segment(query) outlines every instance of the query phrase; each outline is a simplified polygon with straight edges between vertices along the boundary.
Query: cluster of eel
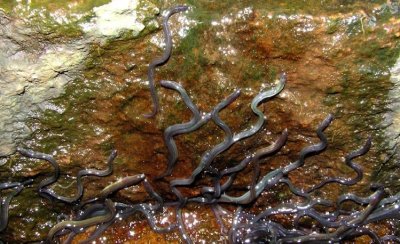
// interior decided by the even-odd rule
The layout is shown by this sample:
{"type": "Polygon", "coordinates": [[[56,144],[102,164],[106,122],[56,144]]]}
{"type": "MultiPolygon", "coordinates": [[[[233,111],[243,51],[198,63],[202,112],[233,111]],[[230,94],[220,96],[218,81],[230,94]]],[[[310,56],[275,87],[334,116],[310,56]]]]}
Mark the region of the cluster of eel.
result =
{"type": "MultiPolygon", "coordinates": [[[[367,153],[372,145],[370,137],[362,147],[346,155],[345,162],[357,175],[353,178],[334,177],[326,179],[307,190],[298,188],[289,179],[289,173],[303,166],[306,159],[324,151],[328,144],[324,131],[334,119],[330,114],[318,126],[316,133],[320,142],[301,149],[297,160],[273,170],[260,177],[260,164],[261,160],[274,155],[280,151],[287,141],[288,133],[286,128],[270,146],[246,153],[237,165],[220,170],[212,165],[216,158],[237,142],[252,136],[263,128],[266,118],[262,111],[258,108],[261,103],[273,98],[281,92],[285,84],[286,76],[283,72],[276,86],[261,92],[251,101],[251,109],[258,118],[255,124],[238,133],[233,133],[229,126],[219,117],[219,112],[227,107],[239,97],[240,90],[235,91],[218,104],[208,113],[201,112],[181,85],[173,81],[160,80],[160,85],[178,93],[192,114],[190,121],[170,126],[164,131],[164,140],[168,150],[168,164],[165,171],[155,179],[164,179],[172,173],[179,156],[174,138],[179,135],[191,133],[212,120],[224,133],[224,140],[204,153],[197,166],[187,178],[168,181],[171,190],[175,195],[175,200],[166,201],[161,195],[156,192],[144,174],[125,177],[107,186],[94,198],[82,201],[84,191],[82,177],[104,177],[112,174],[114,161],[118,152],[112,151],[107,161],[107,170],[84,169],[79,171],[76,178],[77,192],[74,197],[60,195],[52,190],[51,186],[57,182],[60,176],[60,167],[54,158],[50,155],[18,147],[17,152],[22,156],[48,162],[53,168],[53,174],[37,184],[38,193],[41,197],[73,206],[76,214],[70,219],[64,216],[50,230],[44,243],[54,243],[61,240],[69,244],[79,233],[86,232],[89,227],[96,227],[82,243],[88,243],[99,238],[108,227],[137,213],[141,213],[154,231],[158,233],[179,232],[183,242],[192,243],[183,219],[182,210],[188,204],[203,204],[211,207],[221,228],[221,234],[227,237],[229,243],[309,243],[340,242],[364,235],[369,236],[374,243],[393,242],[400,242],[400,238],[395,235],[379,236],[368,224],[389,219],[400,219],[400,193],[388,197],[382,185],[374,183],[371,187],[372,194],[364,198],[353,194],[344,194],[338,197],[336,202],[319,198],[313,195],[316,190],[333,183],[341,185],[353,186],[363,178],[363,168],[352,160],[367,153]],[[264,191],[268,191],[280,184],[286,185],[292,194],[300,197],[303,201],[294,203],[281,203],[274,207],[270,207],[256,214],[246,210],[264,191]],[[126,203],[118,202],[113,195],[120,190],[141,183],[152,200],[138,203],[126,203]],[[252,165],[253,181],[239,197],[230,194],[237,175],[251,164],[252,165]],[[157,216],[162,215],[163,208],[175,208],[175,221],[159,226],[157,216]],[[191,188],[194,184],[202,189],[197,196],[185,196],[180,189],[184,187],[191,188]],[[228,227],[221,218],[229,211],[222,207],[229,205],[237,209],[231,213],[233,217],[228,227]],[[273,216],[292,216],[293,221],[290,225],[281,223],[273,216]],[[359,206],[356,210],[345,209],[342,203],[350,201],[359,206]],[[198,180],[200,176],[212,178],[209,185],[199,185],[198,180]],[[301,220],[310,217],[313,221],[312,227],[301,220]]],[[[156,115],[159,106],[154,83],[154,68],[164,63],[169,59],[172,46],[171,36],[168,26],[168,19],[172,14],[187,10],[186,6],[179,6],[169,10],[164,18],[163,26],[165,35],[166,48],[163,56],[150,62],[148,76],[154,104],[152,113],[145,115],[150,118],[156,115]]],[[[4,182],[0,184],[0,191],[10,192],[0,203],[0,232],[6,231],[8,220],[9,205],[13,198],[25,188],[35,183],[32,178],[22,182],[4,182]]]]}

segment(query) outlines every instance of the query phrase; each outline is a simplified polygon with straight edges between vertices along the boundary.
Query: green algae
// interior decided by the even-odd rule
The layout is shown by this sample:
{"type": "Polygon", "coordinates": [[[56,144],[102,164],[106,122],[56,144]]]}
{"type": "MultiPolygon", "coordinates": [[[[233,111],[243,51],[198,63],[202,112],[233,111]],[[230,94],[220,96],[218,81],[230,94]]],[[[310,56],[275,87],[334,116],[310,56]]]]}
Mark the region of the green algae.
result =
{"type": "MultiPolygon", "coordinates": [[[[387,16],[387,10],[384,15],[377,13],[376,18],[376,26],[370,27],[364,27],[364,32],[360,31],[361,26],[356,22],[346,27],[347,39],[344,45],[351,50],[351,55],[336,60],[337,52],[333,57],[336,63],[338,69],[342,75],[340,82],[340,87],[336,86],[326,90],[327,95],[325,99],[325,104],[335,110],[335,115],[342,120],[346,121],[346,125],[351,128],[349,131],[353,131],[353,136],[342,135],[350,138],[346,141],[356,144],[368,135],[372,136],[374,143],[373,151],[369,155],[370,165],[374,165],[372,172],[371,181],[376,181],[380,182],[385,181],[384,173],[394,162],[386,162],[382,164],[382,159],[387,158],[391,150],[385,134],[385,114],[389,112],[387,105],[390,100],[388,93],[392,88],[392,84],[389,79],[390,75],[389,69],[393,66],[400,52],[399,39],[385,29],[385,25],[391,21],[391,17],[387,16]]],[[[344,29],[340,27],[341,31],[344,29]]]]}
{"type": "MultiPolygon", "coordinates": [[[[110,0],[96,0],[84,1],[70,0],[66,1],[44,0],[37,0],[35,1],[24,2],[8,1],[0,2],[0,9],[3,9],[9,16],[16,17],[23,20],[25,23],[37,32],[47,36],[46,38],[52,37],[55,38],[76,38],[82,36],[84,34],[84,30],[82,26],[87,24],[94,16],[93,9],[104,5],[110,2],[110,0]]],[[[154,15],[158,13],[158,9],[148,1],[141,1],[137,8],[138,12],[138,16],[146,27],[148,27],[153,30],[158,26],[153,25],[154,15]]],[[[121,34],[123,35],[119,38],[131,38],[132,36],[136,37],[138,35],[132,31],[128,31],[121,34]]],[[[147,29],[146,34],[150,32],[147,29]]]]}
{"type": "Polygon", "coordinates": [[[71,0],[60,1],[56,0],[30,0],[29,3],[25,1],[26,2],[20,1],[14,1],[2,0],[0,3],[0,8],[4,9],[8,13],[13,13],[16,9],[21,8],[28,8],[32,11],[39,9],[45,9],[52,12],[57,11],[65,11],[71,14],[82,14],[92,10],[94,6],[95,7],[103,5],[111,1],[109,0],[87,0],[83,1],[71,0]]]}
{"type": "Polygon", "coordinates": [[[68,214],[67,209],[62,205],[48,201],[39,199],[37,197],[37,193],[36,184],[26,188],[18,195],[13,199],[10,205],[9,222],[6,233],[16,233],[17,236],[10,236],[7,234],[3,235],[4,240],[10,240],[21,239],[28,240],[32,242],[44,240],[47,236],[47,234],[51,227],[57,223],[57,216],[62,213],[68,214]]]}
{"type": "Polygon", "coordinates": [[[53,36],[53,38],[61,38],[65,39],[70,38],[76,38],[82,35],[83,33],[76,20],[68,23],[62,24],[59,23],[50,17],[47,13],[42,15],[36,14],[30,17],[29,18],[29,25],[39,33],[45,35],[49,36],[53,36]],[[45,16],[45,18],[42,17],[45,16]]]}
{"type": "Polygon", "coordinates": [[[335,18],[337,19],[330,20],[328,23],[328,26],[326,31],[328,35],[329,34],[333,34],[337,32],[340,28],[341,26],[341,22],[339,18],[335,18]]]}
{"type": "Polygon", "coordinates": [[[272,11],[279,11],[280,13],[291,14],[304,14],[319,15],[323,13],[327,13],[327,14],[348,12],[355,11],[359,10],[361,8],[365,8],[367,9],[373,6],[380,4],[384,4],[387,2],[384,0],[354,0],[350,1],[346,0],[306,0],[308,1],[296,0],[293,1],[289,0],[283,0],[279,1],[269,0],[263,1],[259,0],[255,2],[261,7],[265,8],[266,5],[272,11]]]}
{"type": "Polygon", "coordinates": [[[42,113],[40,120],[31,122],[33,127],[36,123],[40,125],[41,129],[34,132],[33,137],[36,138],[42,138],[34,140],[40,145],[43,151],[53,152],[59,150],[60,147],[68,148],[72,145],[76,145],[83,141],[86,137],[95,137],[95,130],[87,120],[88,116],[79,111],[82,106],[93,106],[93,102],[96,96],[92,87],[88,87],[83,80],[74,80],[74,88],[67,86],[65,94],[61,96],[53,101],[56,104],[64,104],[65,110],[61,115],[59,112],[51,110],[47,110],[42,113]],[[71,102],[65,104],[66,100],[71,102]]]}
{"type": "MultiPolygon", "coordinates": [[[[176,77],[179,79],[183,78],[187,80],[199,80],[200,76],[204,73],[204,66],[208,64],[209,62],[204,55],[202,50],[204,41],[202,43],[204,32],[207,26],[206,24],[200,24],[191,29],[185,38],[181,40],[181,41],[176,50],[177,55],[183,55],[183,63],[178,65],[182,67],[182,72],[179,73],[181,77],[176,77]]],[[[176,66],[173,64],[168,67],[172,73],[176,66]]]]}
{"type": "MultiPolygon", "coordinates": [[[[368,59],[372,69],[375,69],[375,72],[370,70],[370,74],[376,73],[378,70],[382,70],[386,71],[393,66],[395,62],[398,58],[400,51],[400,44],[397,40],[393,40],[394,46],[383,46],[382,43],[390,39],[385,40],[382,36],[381,40],[375,40],[369,41],[358,47],[358,51],[360,55],[357,61],[361,63],[368,63],[364,60],[368,59]]],[[[386,38],[390,38],[390,36],[386,36],[386,38]]]]}
{"type": "Polygon", "coordinates": [[[7,1],[0,1],[0,8],[4,10],[8,15],[20,18],[37,31],[42,34],[65,38],[69,37],[73,38],[79,36],[83,33],[79,24],[86,21],[90,18],[91,11],[94,7],[102,5],[110,1],[111,0],[94,0],[82,1],[70,0],[66,1],[44,0],[34,0],[29,2],[7,1]]]}

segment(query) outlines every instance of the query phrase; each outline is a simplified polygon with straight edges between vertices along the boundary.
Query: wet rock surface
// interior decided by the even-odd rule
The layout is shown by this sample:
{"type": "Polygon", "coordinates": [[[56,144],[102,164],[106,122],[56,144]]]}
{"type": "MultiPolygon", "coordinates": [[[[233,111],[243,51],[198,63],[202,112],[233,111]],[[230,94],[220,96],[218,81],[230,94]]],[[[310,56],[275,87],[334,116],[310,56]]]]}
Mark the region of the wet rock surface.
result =
{"type": "MultiPolygon", "coordinates": [[[[93,8],[94,16],[89,23],[82,23],[81,26],[86,34],[90,36],[94,36],[98,38],[116,38],[121,36],[125,32],[130,31],[132,36],[137,36],[145,29],[146,24],[141,22],[152,20],[152,16],[158,13],[158,8],[144,1],[133,1],[129,0],[117,1],[114,0],[107,4],[93,8]]],[[[157,22],[152,23],[156,26],[157,22]]]]}
{"type": "Polygon", "coordinates": [[[46,105],[40,103],[59,96],[62,92],[65,85],[74,79],[80,69],[88,52],[85,46],[80,40],[73,43],[44,43],[37,39],[40,35],[32,30],[27,28],[20,20],[11,19],[1,12],[2,25],[1,30],[1,55],[0,59],[1,65],[1,103],[0,111],[2,119],[0,128],[1,132],[0,155],[7,155],[13,153],[17,142],[29,135],[30,130],[25,124],[27,118],[31,117],[38,107],[42,107],[44,111],[46,105]]]}
{"type": "MultiPolygon", "coordinates": [[[[119,151],[113,175],[105,178],[90,178],[84,181],[85,189],[84,199],[89,199],[110,183],[124,176],[143,173],[151,180],[166,169],[168,152],[163,141],[163,132],[168,126],[190,120],[191,115],[176,93],[160,87],[158,80],[173,80],[182,84],[201,111],[208,112],[219,102],[239,87],[243,92],[237,101],[221,112],[221,117],[236,133],[255,124],[256,119],[250,108],[251,99],[261,90],[271,88],[279,73],[286,72],[288,80],[284,91],[276,98],[260,106],[268,118],[265,129],[252,138],[239,143],[217,158],[212,164],[220,169],[237,164],[244,156],[245,152],[270,145],[286,127],[289,131],[289,141],[277,156],[266,159],[261,165],[262,175],[271,170],[296,160],[302,148],[318,141],[315,132],[317,125],[331,112],[336,118],[326,132],[330,144],[326,152],[306,160],[305,166],[291,173],[289,177],[297,186],[307,189],[327,177],[341,175],[350,177],[354,173],[343,163],[343,156],[362,146],[370,134],[373,139],[373,149],[358,161],[366,171],[365,179],[356,187],[346,188],[331,184],[318,191],[321,197],[334,198],[340,193],[353,191],[368,195],[370,182],[383,182],[390,193],[399,192],[397,141],[399,136],[397,96],[399,44],[399,13],[394,5],[383,1],[321,1],[310,1],[299,3],[291,1],[223,1],[219,2],[197,1],[135,2],[125,2],[130,6],[151,9],[141,15],[136,13],[143,25],[133,30],[109,30],[100,23],[113,26],[111,19],[102,19],[98,16],[101,8],[116,3],[104,1],[87,8],[93,16],[73,19],[73,31],[66,36],[50,27],[35,29],[25,27],[17,17],[2,15],[0,86],[2,90],[0,113],[4,119],[0,123],[1,155],[13,153],[16,143],[21,141],[23,146],[54,155],[60,164],[63,173],[59,185],[53,186],[56,192],[74,195],[75,184],[66,188],[73,180],[79,170],[85,168],[104,169],[107,156],[112,149],[119,151]],[[153,119],[143,118],[152,106],[147,85],[147,68],[152,59],[161,56],[164,38],[160,26],[154,22],[154,16],[160,11],[181,3],[191,6],[189,11],[172,17],[170,22],[174,45],[172,55],[167,64],[156,69],[156,84],[161,103],[161,112],[153,119]],[[50,41],[40,33],[58,33],[50,41]],[[85,23],[93,30],[98,30],[91,33],[85,31],[85,23]]],[[[9,228],[0,237],[6,241],[42,240],[56,221],[56,216],[62,212],[70,214],[71,210],[62,205],[58,206],[36,195],[33,187],[15,198],[12,204],[9,228]],[[25,206],[26,199],[32,199],[33,205],[25,206]],[[22,229],[26,231],[20,234],[13,234],[22,229]]],[[[223,140],[224,134],[216,125],[209,123],[198,131],[175,138],[180,155],[177,165],[168,180],[188,176],[197,165],[202,154],[223,140]]],[[[100,241],[136,243],[142,241],[178,242],[178,233],[164,235],[154,234],[139,215],[131,220],[119,223],[108,230],[100,241]]],[[[189,235],[197,242],[221,241],[218,227],[208,207],[188,207],[184,209],[189,235]]],[[[36,177],[41,180],[52,172],[46,163],[14,156],[3,159],[0,174],[1,179],[36,177]]],[[[286,189],[279,187],[260,196],[251,210],[255,211],[281,201],[296,201],[286,189]]],[[[115,197],[122,201],[139,202],[149,198],[143,187],[137,186],[120,191],[115,197]]],[[[240,173],[233,189],[237,195],[251,182],[251,169],[240,173]]],[[[175,199],[166,181],[150,181],[165,199],[175,199]]],[[[185,195],[199,195],[199,187],[181,189],[185,195]]],[[[68,8],[54,4],[59,12],[68,8]]],[[[51,10],[51,1],[42,4],[51,10]]],[[[228,225],[232,216],[227,215],[225,220],[228,225]]],[[[386,228],[387,224],[381,224],[382,233],[386,228]]]]}
{"type": "Polygon", "coordinates": [[[51,104],[46,103],[49,99],[57,97],[64,92],[65,85],[79,77],[80,72],[86,65],[92,43],[103,43],[110,39],[120,38],[125,29],[125,38],[138,36],[149,26],[153,29],[157,26],[157,22],[150,23],[159,10],[150,3],[135,1],[125,1],[123,5],[112,3],[101,6],[102,1],[97,1],[100,6],[93,8],[95,1],[91,3],[93,9],[88,8],[90,3],[81,4],[75,1],[70,1],[63,4],[48,2],[34,2],[29,3],[9,4],[4,3],[2,7],[1,16],[1,87],[2,91],[0,112],[2,116],[1,132],[0,155],[4,156],[15,152],[16,144],[31,134],[31,129],[27,127],[25,123],[28,118],[34,117],[35,111],[41,111],[55,109],[51,104]],[[126,22],[130,27],[120,25],[118,21],[126,22]],[[90,17],[90,21],[85,20],[90,17]],[[133,21],[127,22],[128,19],[133,21]]]}

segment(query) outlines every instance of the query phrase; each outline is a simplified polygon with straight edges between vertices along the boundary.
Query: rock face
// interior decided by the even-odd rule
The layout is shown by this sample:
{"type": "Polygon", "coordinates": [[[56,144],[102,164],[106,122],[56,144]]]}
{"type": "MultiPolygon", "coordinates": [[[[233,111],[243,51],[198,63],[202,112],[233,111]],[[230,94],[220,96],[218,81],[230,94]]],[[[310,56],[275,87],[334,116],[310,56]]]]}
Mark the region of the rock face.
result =
{"type": "Polygon", "coordinates": [[[390,79],[393,84],[393,87],[389,93],[389,98],[390,96],[391,101],[390,105],[391,113],[388,114],[387,119],[387,124],[391,124],[387,129],[388,138],[394,138],[390,142],[390,147],[393,148],[397,146],[399,142],[400,132],[400,57],[391,69],[391,77],[390,79]]]}
{"type": "Polygon", "coordinates": [[[131,37],[136,37],[145,29],[146,25],[158,25],[150,21],[159,10],[153,5],[142,1],[130,0],[113,1],[108,4],[93,8],[93,10],[81,15],[72,17],[68,21],[65,14],[49,14],[51,20],[41,22],[41,25],[49,24],[74,25],[73,30],[81,33],[71,38],[63,38],[62,34],[55,38],[51,30],[54,27],[29,25],[30,15],[41,15],[46,16],[47,12],[34,11],[28,12],[29,6],[17,5],[13,18],[0,11],[0,95],[0,150],[0,157],[12,154],[15,150],[16,145],[20,140],[29,136],[30,130],[25,124],[26,119],[33,116],[38,108],[45,109],[43,102],[59,96],[63,91],[65,85],[74,80],[85,65],[86,59],[90,51],[90,46],[94,43],[103,42],[110,39],[116,38],[129,31],[131,37]],[[83,16],[90,16],[94,12],[94,16],[90,21],[83,22],[83,16]]]}
{"type": "Polygon", "coordinates": [[[45,45],[35,38],[35,33],[24,27],[22,23],[17,21],[12,20],[5,16],[4,13],[0,13],[1,22],[0,33],[0,88],[1,92],[0,101],[0,116],[2,119],[0,122],[0,156],[8,155],[14,152],[16,143],[21,139],[29,135],[29,129],[25,126],[24,122],[28,117],[32,116],[34,112],[43,101],[59,96],[66,84],[74,79],[77,71],[81,68],[88,51],[85,44],[79,41],[62,44],[51,44],[45,45]]]}
{"type": "MultiPolygon", "coordinates": [[[[90,23],[86,23],[82,24],[83,30],[85,32],[89,35],[92,35],[96,37],[119,37],[123,33],[127,31],[132,31],[132,36],[137,36],[145,27],[143,22],[144,18],[138,14],[137,10],[139,7],[139,1],[135,0],[114,0],[107,4],[97,7],[93,9],[95,16],[90,23]]],[[[154,12],[158,12],[158,9],[154,8],[151,10],[154,12]]]]}
{"type": "MultiPolygon", "coordinates": [[[[63,186],[70,186],[78,170],[85,168],[104,168],[104,158],[111,149],[117,149],[118,155],[113,176],[91,183],[85,182],[85,197],[93,196],[118,177],[141,173],[151,178],[159,175],[166,168],[168,153],[163,138],[163,130],[171,125],[189,121],[191,114],[175,91],[159,87],[160,79],[173,80],[182,84],[201,111],[207,112],[237,88],[242,88],[242,94],[237,101],[221,112],[221,117],[236,133],[253,125],[256,119],[249,106],[251,99],[261,91],[269,88],[280,72],[286,72],[288,79],[285,90],[276,98],[259,106],[268,118],[264,131],[232,148],[214,162],[213,166],[220,168],[236,165],[248,151],[270,145],[286,127],[289,131],[289,140],[278,157],[265,160],[261,167],[263,173],[296,160],[301,149],[318,141],[314,130],[329,112],[336,118],[326,132],[329,139],[328,150],[321,155],[308,159],[303,168],[289,176],[297,186],[306,188],[327,177],[339,176],[350,177],[353,173],[342,160],[346,154],[360,147],[371,134],[373,138],[373,147],[370,153],[357,161],[363,164],[367,175],[374,175],[374,170],[387,158],[386,149],[395,147],[399,132],[399,90],[400,78],[398,8],[384,0],[366,3],[362,1],[320,0],[298,1],[287,0],[245,1],[183,1],[190,6],[189,11],[173,16],[170,21],[173,40],[172,56],[164,66],[157,67],[155,80],[161,104],[160,113],[153,119],[144,118],[143,114],[150,112],[151,102],[146,81],[148,64],[162,53],[164,37],[160,27],[157,33],[145,31],[156,26],[155,15],[160,11],[176,5],[176,1],[159,1],[157,6],[145,0],[89,0],[85,1],[69,0],[68,5],[57,0],[40,1],[31,0],[42,5],[56,6],[59,10],[51,12],[50,17],[61,24],[51,28],[20,22],[21,16],[11,17],[1,14],[0,41],[0,155],[12,154],[19,140],[36,150],[55,155],[62,168],[64,178],[53,188],[56,192],[68,194],[63,186]],[[100,2],[87,13],[81,13],[71,22],[65,14],[57,15],[74,4],[79,5],[89,2],[100,2]],[[74,35],[63,31],[64,24],[73,25],[74,35]],[[184,29],[185,35],[178,35],[184,29]]],[[[15,198],[12,207],[9,229],[0,235],[0,239],[18,242],[40,240],[56,222],[56,215],[66,211],[46,208],[34,188],[30,188],[30,193],[15,198]],[[23,205],[28,197],[38,204],[30,206],[23,205]],[[37,215],[20,218],[27,210],[37,215]]],[[[180,154],[171,179],[187,177],[197,165],[202,154],[222,141],[225,134],[211,122],[197,132],[174,137],[180,154]]],[[[51,170],[48,164],[26,166],[26,162],[15,155],[3,160],[11,167],[0,167],[0,179],[17,173],[19,177],[37,176],[37,183],[51,170]]],[[[206,224],[196,242],[212,242],[220,239],[219,227],[206,224]]],[[[144,190],[135,188],[121,191],[116,198],[133,202],[142,201],[147,195],[144,190]]],[[[135,237],[149,242],[152,232],[149,227],[141,237],[117,235],[110,231],[109,242],[136,241],[135,237]]],[[[398,186],[398,166],[392,163],[393,169],[383,169],[392,176],[375,178],[389,187],[398,186]]],[[[165,199],[176,199],[165,182],[151,182],[165,199]]],[[[266,200],[260,199],[260,207],[276,200],[286,200],[285,192],[278,189],[266,200]]],[[[249,182],[252,176],[249,170],[238,177],[237,190],[249,182]]],[[[185,189],[185,195],[199,195],[199,188],[195,186],[185,189]]],[[[330,196],[341,189],[333,186],[328,190],[321,191],[321,195],[330,196]]],[[[124,233],[132,227],[126,222],[126,227],[115,226],[115,233],[124,233]]],[[[366,176],[360,191],[367,191],[371,180],[366,176]]],[[[19,2],[20,10],[29,11],[27,4],[19,2]]],[[[176,235],[159,237],[176,242],[176,235]]],[[[194,227],[189,231],[198,234],[200,229],[194,227]]],[[[74,194],[76,188],[73,183],[69,193],[74,194]]],[[[209,221],[202,210],[198,215],[209,221]]]]}

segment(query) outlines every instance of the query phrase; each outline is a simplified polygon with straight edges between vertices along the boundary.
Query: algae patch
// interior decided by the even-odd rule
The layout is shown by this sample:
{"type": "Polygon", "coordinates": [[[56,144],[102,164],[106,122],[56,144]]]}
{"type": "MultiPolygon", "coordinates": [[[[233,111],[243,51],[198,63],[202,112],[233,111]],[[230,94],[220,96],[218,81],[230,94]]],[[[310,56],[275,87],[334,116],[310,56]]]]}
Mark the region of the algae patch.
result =
{"type": "Polygon", "coordinates": [[[37,110],[37,106],[42,102],[60,95],[63,91],[64,86],[73,79],[74,74],[79,68],[87,54],[85,49],[77,49],[76,44],[56,45],[47,47],[45,51],[40,55],[27,52],[22,52],[10,57],[0,55],[0,61],[2,68],[2,73],[0,76],[0,87],[1,91],[0,104],[0,114],[3,119],[0,122],[0,155],[6,155],[13,152],[17,138],[23,137],[23,134],[29,134],[29,130],[24,125],[24,120],[29,117],[33,116],[33,111],[37,110]]]}
{"type": "Polygon", "coordinates": [[[159,10],[156,6],[145,0],[84,1],[36,1],[0,3],[0,115],[3,119],[0,123],[0,156],[5,156],[13,153],[17,144],[32,133],[25,123],[28,118],[38,118],[37,109],[47,110],[46,101],[57,97],[63,93],[66,84],[76,79],[85,66],[94,43],[100,43],[117,38],[124,38],[136,37],[157,25],[154,19],[159,10]]]}

